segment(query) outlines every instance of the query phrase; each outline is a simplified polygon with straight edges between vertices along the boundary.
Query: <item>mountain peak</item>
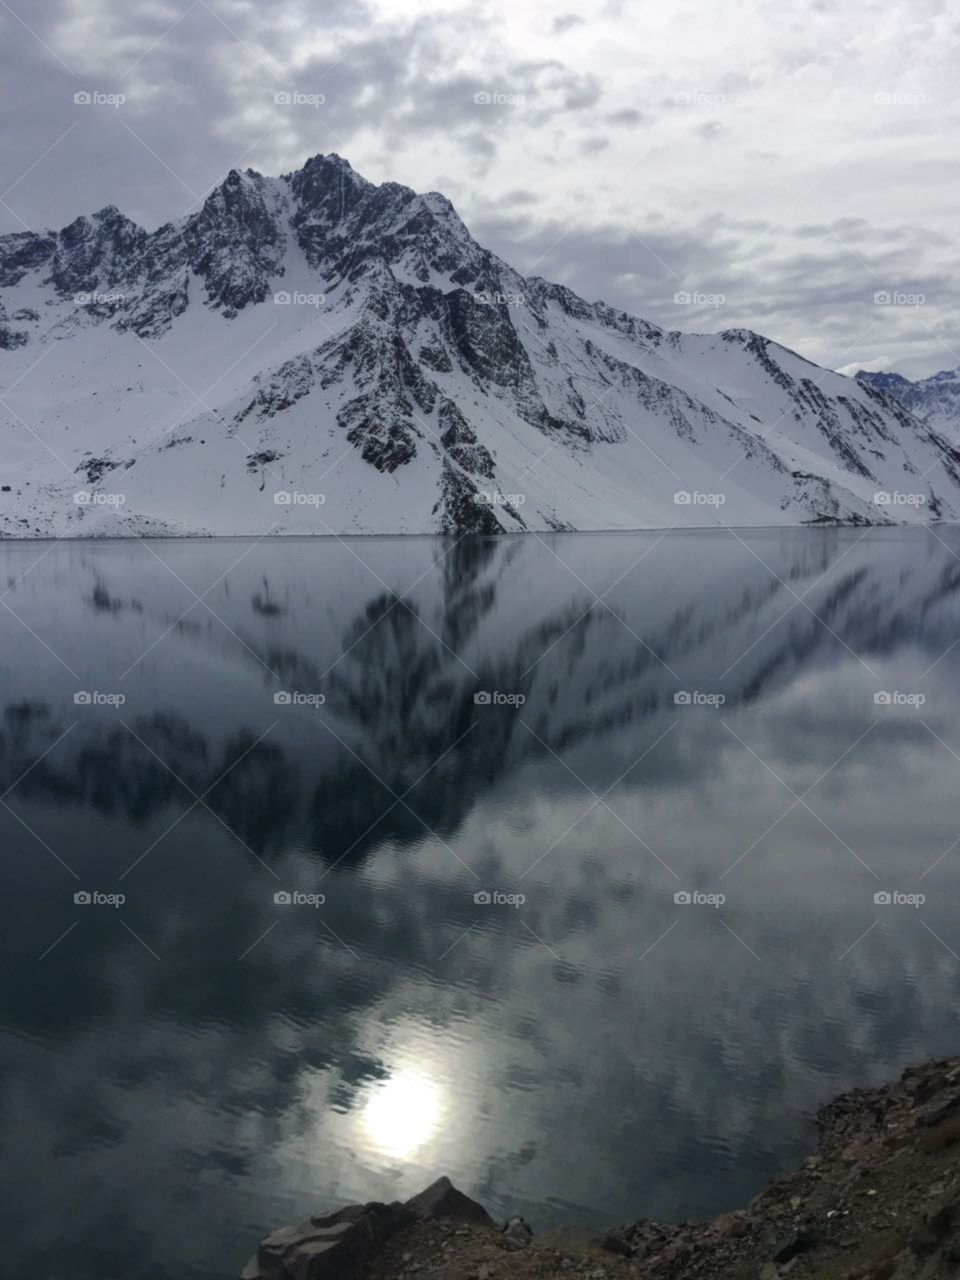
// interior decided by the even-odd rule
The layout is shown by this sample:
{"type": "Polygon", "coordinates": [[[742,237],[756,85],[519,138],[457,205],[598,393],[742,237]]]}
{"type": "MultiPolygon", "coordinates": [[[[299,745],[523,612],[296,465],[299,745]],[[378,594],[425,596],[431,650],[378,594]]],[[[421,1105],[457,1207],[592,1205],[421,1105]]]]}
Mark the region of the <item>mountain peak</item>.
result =
{"type": "MultiPolygon", "coordinates": [[[[875,523],[960,516],[960,454],[887,397],[822,369],[748,328],[701,336],[670,332],[533,275],[527,280],[474,240],[446,195],[389,182],[369,183],[341,155],[319,153],[280,178],[232,168],[195,211],[148,234],[110,205],[52,235],[0,238],[0,380],[15,386],[38,358],[30,346],[50,343],[47,392],[21,404],[51,452],[24,464],[26,505],[0,510],[0,533],[28,528],[60,536],[98,531],[243,533],[276,527],[285,532],[481,532],[719,524],[875,523]],[[123,476],[124,510],[76,508],[53,465],[59,456],[94,488],[113,471],[123,476]],[[874,505],[880,489],[918,495],[904,511],[874,505]],[[144,361],[141,347],[174,330],[164,361],[144,361]],[[202,403],[185,391],[221,373],[202,403]],[[131,393],[143,390],[133,446],[131,393]],[[318,478],[332,473],[319,520],[318,478]],[[280,492],[316,498],[317,502],[274,501],[280,492]],[[95,360],[96,399],[88,390],[95,360]]],[[[957,384],[945,376],[935,383],[943,404],[957,384]]]]}
{"type": "Polygon", "coordinates": [[[298,175],[309,174],[315,175],[321,172],[332,173],[337,172],[349,176],[358,181],[365,181],[356,172],[348,160],[336,153],[317,153],[307,159],[299,169],[283,175],[285,179],[290,180],[298,175]]]}

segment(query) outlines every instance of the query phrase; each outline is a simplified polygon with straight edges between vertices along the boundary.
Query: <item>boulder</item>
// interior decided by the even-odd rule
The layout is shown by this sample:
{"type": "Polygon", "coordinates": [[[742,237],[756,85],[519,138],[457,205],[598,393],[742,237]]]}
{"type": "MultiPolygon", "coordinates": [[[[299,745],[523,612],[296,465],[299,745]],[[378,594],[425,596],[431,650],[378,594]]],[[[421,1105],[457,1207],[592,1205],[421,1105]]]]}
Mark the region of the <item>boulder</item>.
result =
{"type": "Polygon", "coordinates": [[[404,1204],[405,1208],[413,1213],[419,1219],[449,1218],[459,1221],[494,1226],[493,1220],[483,1206],[458,1190],[446,1176],[442,1176],[404,1204]]]}
{"type": "Polygon", "coordinates": [[[265,1238],[241,1274],[241,1280],[361,1280],[373,1259],[393,1235],[416,1221],[416,1216],[398,1201],[390,1204],[371,1202],[364,1205],[351,1205],[327,1215],[312,1218],[300,1225],[281,1228],[265,1238]]]}
{"type": "Polygon", "coordinates": [[[514,1216],[503,1226],[502,1237],[506,1246],[510,1249],[516,1250],[526,1248],[529,1244],[533,1234],[530,1226],[521,1216],[514,1216]]]}
{"type": "Polygon", "coordinates": [[[441,1177],[404,1204],[375,1202],[348,1206],[326,1215],[311,1218],[300,1225],[281,1228],[265,1238],[241,1274],[241,1280],[361,1280],[388,1241],[400,1231],[419,1222],[439,1218],[495,1226],[484,1207],[458,1190],[447,1177],[441,1177]]]}
{"type": "Polygon", "coordinates": [[[813,1248],[817,1243],[817,1236],[811,1230],[801,1230],[791,1232],[776,1242],[772,1251],[772,1258],[775,1263],[786,1263],[796,1256],[813,1248]]]}

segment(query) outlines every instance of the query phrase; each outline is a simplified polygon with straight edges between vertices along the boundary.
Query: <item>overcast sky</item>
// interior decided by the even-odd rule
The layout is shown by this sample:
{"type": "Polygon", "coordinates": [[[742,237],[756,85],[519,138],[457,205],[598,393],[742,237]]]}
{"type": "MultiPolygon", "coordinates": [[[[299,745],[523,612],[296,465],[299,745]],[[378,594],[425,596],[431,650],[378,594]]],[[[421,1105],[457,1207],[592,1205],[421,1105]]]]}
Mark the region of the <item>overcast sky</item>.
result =
{"type": "Polygon", "coordinates": [[[601,0],[575,8],[539,0],[8,0],[0,0],[0,232],[54,227],[111,202],[150,229],[189,210],[234,166],[286,173],[317,152],[337,151],[367,178],[447,193],[476,237],[524,272],[536,272],[669,327],[707,331],[736,326],[755,328],[832,368],[889,367],[914,376],[960,366],[956,267],[960,253],[957,208],[960,9],[940,0],[699,0],[601,0]],[[73,102],[77,92],[125,96],[122,104],[73,102]]]}

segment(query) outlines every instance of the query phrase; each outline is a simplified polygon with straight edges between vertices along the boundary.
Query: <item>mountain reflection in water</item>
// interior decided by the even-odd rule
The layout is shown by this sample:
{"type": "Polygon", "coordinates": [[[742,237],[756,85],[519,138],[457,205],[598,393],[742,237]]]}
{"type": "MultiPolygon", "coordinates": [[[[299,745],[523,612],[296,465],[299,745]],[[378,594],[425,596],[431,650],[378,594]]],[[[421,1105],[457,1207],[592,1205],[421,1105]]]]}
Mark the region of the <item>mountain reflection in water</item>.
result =
{"type": "Polygon", "coordinates": [[[17,1175],[3,1203],[11,1269],[86,1280],[234,1275],[264,1231],[338,1202],[409,1194],[441,1171],[494,1208],[525,1213],[534,1223],[706,1215],[741,1202],[811,1145],[813,1108],[843,1086],[890,1077],[909,1059],[955,1050],[958,1014],[956,794],[960,771],[960,533],[940,530],[792,530],[448,540],[409,539],[0,544],[5,609],[0,610],[0,835],[5,903],[0,1140],[17,1175]],[[922,907],[874,903],[875,893],[922,893],[922,907]],[[74,902],[76,892],[123,895],[122,905],[74,902]]]}

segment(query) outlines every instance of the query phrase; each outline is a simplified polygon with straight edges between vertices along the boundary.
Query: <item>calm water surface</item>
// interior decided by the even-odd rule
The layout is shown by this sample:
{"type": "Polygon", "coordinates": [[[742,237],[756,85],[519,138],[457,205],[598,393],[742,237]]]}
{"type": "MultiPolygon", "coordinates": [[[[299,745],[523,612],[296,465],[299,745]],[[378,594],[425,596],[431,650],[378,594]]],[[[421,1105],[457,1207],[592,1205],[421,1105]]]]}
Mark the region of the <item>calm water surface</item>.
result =
{"type": "Polygon", "coordinates": [[[266,1230],[348,1200],[408,1196],[441,1171],[496,1210],[522,1211],[535,1225],[708,1215],[739,1203],[811,1147],[815,1106],[843,1087],[887,1078],[910,1059],[958,1050],[960,749],[960,531],[803,530],[466,540],[386,539],[0,545],[0,870],[4,915],[0,1015],[0,1141],[8,1177],[0,1209],[9,1272],[62,1280],[209,1280],[234,1276],[266,1230]],[[923,905],[875,902],[875,893],[923,894],[923,905]],[[75,901],[75,894],[124,895],[123,903],[75,901]]]}

